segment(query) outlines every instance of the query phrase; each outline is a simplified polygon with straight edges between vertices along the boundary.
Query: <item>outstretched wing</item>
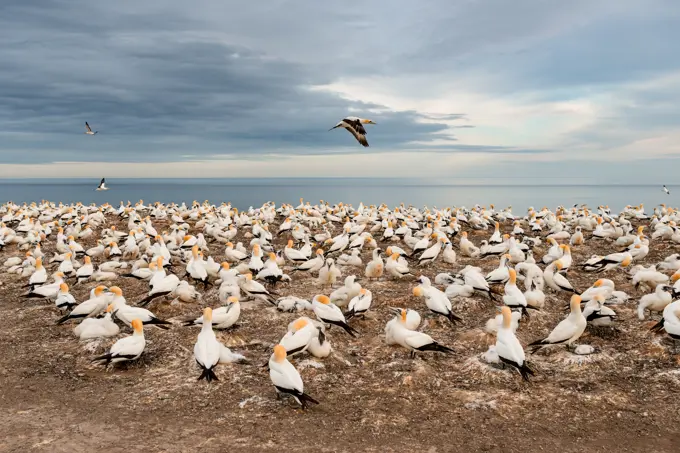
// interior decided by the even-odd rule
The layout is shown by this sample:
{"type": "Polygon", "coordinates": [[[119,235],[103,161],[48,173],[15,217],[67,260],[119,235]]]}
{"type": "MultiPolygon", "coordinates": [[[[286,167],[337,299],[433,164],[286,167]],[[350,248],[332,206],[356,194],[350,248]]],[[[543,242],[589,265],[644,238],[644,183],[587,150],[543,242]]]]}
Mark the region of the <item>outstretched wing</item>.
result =
{"type": "Polygon", "coordinates": [[[91,132],[92,131],[88,123],[89,122],[85,122],[85,126],[87,130],[87,131],[91,132]]]}
{"type": "Polygon", "coordinates": [[[367,133],[361,122],[361,120],[357,118],[346,118],[342,120],[355,129],[359,134],[363,135],[367,135],[367,133]]]}
{"type": "Polygon", "coordinates": [[[355,128],[357,124],[358,124],[362,131],[363,127],[357,122],[349,121],[345,121],[348,126],[346,129],[354,136],[359,143],[365,147],[369,146],[365,136],[365,130],[363,134],[356,129],[355,128]]]}
{"type": "Polygon", "coordinates": [[[100,182],[99,187],[102,187],[105,183],[105,178],[102,178],[100,182]]]}

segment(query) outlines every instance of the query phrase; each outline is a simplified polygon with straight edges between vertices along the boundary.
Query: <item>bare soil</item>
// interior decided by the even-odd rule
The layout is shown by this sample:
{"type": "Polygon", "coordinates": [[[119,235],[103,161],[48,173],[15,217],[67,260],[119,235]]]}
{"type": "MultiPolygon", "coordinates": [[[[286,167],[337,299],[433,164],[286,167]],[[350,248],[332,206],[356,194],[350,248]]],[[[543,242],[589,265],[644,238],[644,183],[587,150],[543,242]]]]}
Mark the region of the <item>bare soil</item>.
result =
{"type": "MultiPolygon", "coordinates": [[[[367,282],[362,268],[343,268],[343,277],[355,273],[375,297],[370,319],[350,321],[361,334],[356,340],[335,327],[327,333],[335,351],[325,360],[304,356],[291,359],[301,372],[306,391],[322,403],[304,412],[276,399],[265,364],[289,322],[301,314],[281,313],[261,302],[244,302],[239,328],[217,336],[250,359],[247,364],[220,365],[217,383],[199,382],[192,351],[198,328],[180,326],[180,321],[200,314],[203,305],[218,306],[216,288],[209,288],[200,304],[153,302],[149,308],[160,318],[178,322],[168,331],[146,327],[147,348],[140,361],[107,369],[89,363],[92,357],[106,350],[116,339],[80,343],[72,332],[74,324],[54,325],[59,315],[51,302],[21,299],[25,279],[0,273],[0,452],[131,452],[314,451],[381,452],[558,451],[677,452],[680,448],[680,365],[665,337],[649,333],[649,322],[639,322],[634,311],[639,296],[620,269],[604,275],[633,296],[627,305],[613,307],[620,317],[618,330],[588,328],[580,342],[597,347],[598,354],[577,357],[561,347],[546,348],[528,358],[538,373],[530,383],[522,382],[518,374],[489,366],[479,358],[493,340],[482,330],[486,320],[496,313],[493,302],[480,297],[461,302],[456,308],[464,323],[454,327],[445,320],[429,321],[424,330],[439,342],[457,349],[453,357],[430,353],[411,360],[406,350],[385,345],[383,329],[391,315],[386,306],[414,307],[425,315],[425,304],[412,296],[413,280],[367,282]]],[[[524,345],[545,336],[565,314],[569,295],[549,293],[545,310],[521,325],[517,335],[524,345]]],[[[331,291],[317,286],[315,278],[297,273],[291,285],[279,285],[278,293],[308,298],[331,291]]],[[[459,264],[411,268],[432,278],[440,271],[456,271],[468,263],[489,270],[497,266],[497,259],[473,260],[459,258],[459,264]]],[[[582,263],[590,254],[612,252],[612,242],[592,240],[573,250],[575,263],[582,263]]],[[[130,304],[142,299],[149,286],[144,282],[121,278],[117,282],[130,304]]],[[[643,264],[654,263],[676,250],[673,245],[656,241],[643,264]]],[[[598,277],[572,269],[567,276],[577,289],[584,290],[598,277]]],[[[94,282],[71,288],[78,301],[85,300],[94,282]]],[[[0,262],[21,252],[13,245],[0,252],[0,262]]],[[[223,245],[212,243],[210,255],[223,259],[223,245]]],[[[473,232],[470,239],[478,243],[491,233],[473,232]]],[[[54,244],[50,240],[42,247],[50,257],[54,244]]],[[[363,252],[364,264],[370,259],[370,251],[363,252]]],[[[128,328],[121,328],[121,336],[130,334],[128,328]]],[[[537,249],[537,259],[546,250],[537,249]]]]}

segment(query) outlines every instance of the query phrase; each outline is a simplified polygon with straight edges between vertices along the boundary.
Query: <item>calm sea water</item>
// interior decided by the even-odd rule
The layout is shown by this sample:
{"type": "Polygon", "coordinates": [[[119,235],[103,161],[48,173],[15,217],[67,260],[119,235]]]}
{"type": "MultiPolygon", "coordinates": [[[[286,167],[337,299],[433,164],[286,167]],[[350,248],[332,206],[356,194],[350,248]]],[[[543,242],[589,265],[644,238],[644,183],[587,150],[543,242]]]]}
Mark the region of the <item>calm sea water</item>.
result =
{"type": "Polygon", "coordinates": [[[576,203],[586,203],[592,207],[607,203],[612,209],[621,210],[625,205],[644,203],[648,211],[660,203],[677,206],[675,202],[680,194],[680,186],[668,186],[672,195],[666,195],[660,185],[625,186],[581,185],[519,185],[457,184],[449,182],[395,179],[306,178],[256,179],[107,179],[108,191],[96,192],[99,180],[0,180],[0,202],[13,201],[18,203],[45,200],[57,202],[110,203],[116,205],[121,201],[135,201],[187,202],[208,200],[213,203],[230,202],[239,209],[258,206],[267,201],[286,202],[297,206],[300,196],[313,203],[321,199],[332,202],[376,204],[385,203],[392,207],[402,202],[419,206],[466,206],[495,204],[498,208],[512,205],[516,213],[524,211],[530,206],[537,208],[547,206],[553,209],[559,205],[570,206],[576,203]]]}

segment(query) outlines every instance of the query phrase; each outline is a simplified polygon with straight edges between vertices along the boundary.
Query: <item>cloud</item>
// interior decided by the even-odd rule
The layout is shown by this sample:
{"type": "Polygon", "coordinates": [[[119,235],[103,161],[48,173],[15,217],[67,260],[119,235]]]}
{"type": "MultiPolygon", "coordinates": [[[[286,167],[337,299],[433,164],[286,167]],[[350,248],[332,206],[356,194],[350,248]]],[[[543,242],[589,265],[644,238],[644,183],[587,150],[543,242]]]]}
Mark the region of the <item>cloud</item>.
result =
{"type": "MultiPolygon", "coordinates": [[[[673,1],[601,0],[544,0],[451,2],[443,0],[423,2],[360,2],[353,0],[338,3],[280,0],[259,4],[213,0],[146,2],[122,0],[112,3],[77,0],[7,0],[0,3],[0,62],[0,161],[3,175],[30,175],[31,168],[72,174],[78,161],[94,172],[105,163],[139,164],[148,171],[177,168],[172,163],[195,165],[275,163],[278,171],[299,175],[304,162],[337,162],[346,155],[378,172],[386,160],[399,156],[400,162],[390,162],[390,172],[407,174],[413,171],[405,166],[435,155],[455,168],[456,159],[483,173],[491,162],[508,165],[519,161],[524,169],[549,161],[635,159],[650,149],[660,159],[678,154],[675,129],[680,113],[678,94],[680,69],[679,27],[680,5],[673,1]],[[366,116],[378,123],[368,127],[369,149],[360,148],[346,130],[327,131],[345,115],[366,116]],[[94,138],[81,134],[86,120],[99,132],[94,138]]],[[[345,174],[352,168],[338,164],[326,167],[345,174]]]]}

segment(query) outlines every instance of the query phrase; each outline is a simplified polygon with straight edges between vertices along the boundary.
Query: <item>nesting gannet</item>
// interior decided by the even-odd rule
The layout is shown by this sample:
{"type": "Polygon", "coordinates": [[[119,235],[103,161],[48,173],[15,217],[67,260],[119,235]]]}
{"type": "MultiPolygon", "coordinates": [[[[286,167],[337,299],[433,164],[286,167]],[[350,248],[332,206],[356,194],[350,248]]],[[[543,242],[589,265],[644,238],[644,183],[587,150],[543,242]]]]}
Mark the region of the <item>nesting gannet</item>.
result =
{"type": "Polygon", "coordinates": [[[446,294],[437,288],[432,286],[429,279],[422,275],[418,280],[419,285],[413,289],[413,295],[417,297],[424,297],[427,308],[434,314],[446,317],[451,322],[455,324],[463,319],[456,315],[452,311],[452,306],[450,301],[446,294]]]}
{"type": "Polygon", "coordinates": [[[334,260],[331,258],[326,258],[324,265],[319,271],[318,276],[318,282],[322,285],[326,285],[331,286],[335,284],[337,280],[341,275],[341,272],[335,264],[334,260]]]}
{"type": "Polygon", "coordinates": [[[340,307],[344,307],[348,305],[349,301],[357,295],[358,295],[362,288],[360,284],[356,282],[356,276],[351,275],[345,278],[344,285],[337,289],[333,291],[330,295],[331,304],[332,303],[340,307]]]}
{"type": "MultiPolygon", "coordinates": [[[[212,325],[213,329],[227,329],[235,325],[239,318],[241,309],[238,297],[230,296],[227,301],[227,305],[212,310],[212,325]]],[[[203,315],[193,320],[185,321],[184,326],[195,325],[203,325],[203,315]]]]}
{"type": "Polygon", "coordinates": [[[276,303],[278,311],[287,312],[297,312],[305,310],[313,310],[310,302],[304,299],[299,298],[295,296],[290,295],[277,299],[276,303]]]}
{"type": "Polygon", "coordinates": [[[362,288],[359,294],[353,297],[350,301],[348,306],[348,310],[345,314],[346,321],[356,316],[363,316],[367,312],[371,305],[372,301],[372,291],[362,288]]]}
{"type": "Polygon", "coordinates": [[[367,133],[362,124],[377,124],[371,120],[351,116],[345,118],[342,120],[332,128],[328,131],[341,127],[347,129],[355,138],[359,143],[365,147],[368,147],[369,145],[365,137],[367,133]]]}
{"type": "Polygon", "coordinates": [[[583,315],[590,324],[596,327],[606,327],[612,325],[617,316],[615,312],[610,308],[604,305],[605,298],[599,294],[589,301],[586,304],[583,310],[583,315]]]}
{"type": "Polygon", "coordinates": [[[132,321],[132,326],[134,331],[132,335],[118,340],[113,344],[108,353],[94,358],[91,362],[98,362],[107,365],[111,363],[134,360],[140,357],[144,350],[146,343],[143,331],[143,325],[140,320],[136,319],[132,321]]]}
{"type": "Polygon", "coordinates": [[[28,289],[32,290],[37,286],[43,285],[47,280],[47,272],[43,265],[42,258],[38,257],[35,261],[35,271],[31,275],[28,284],[24,286],[30,288],[28,289]]]}
{"type": "Polygon", "coordinates": [[[61,283],[59,286],[59,290],[55,301],[55,305],[58,309],[63,310],[70,310],[77,305],[76,301],[73,295],[69,294],[69,286],[65,283],[61,283]]]}
{"type": "Polygon", "coordinates": [[[291,276],[294,272],[301,271],[315,273],[319,271],[323,266],[325,261],[323,255],[324,253],[322,249],[317,249],[315,257],[302,263],[291,271],[291,276]]]}
{"type": "Polygon", "coordinates": [[[389,275],[395,279],[399,279],[405,276],[412,275],[407,263],[399,254],[395,252],[390,255],[385,264],[385,269],[389,275]]]}
{"type": "Polygon", "coordinates": [[[557,260],[548,265],[545,269],[543,275],[546,285],[555,291],[559,292],[561,291],[574,293],[575,290],[569,281],[561,274],[559,272],[562,268],[562,264],[560,260],[557,260]]]}
{"type": "MultiPolygon", "coordinates": [[[[419,326],[421,322],[421,317],[419,313],[415,310],[409,309],[404,309],[396,307],[388,307],[397,317],[401,317],[402,310],[406,310],[406,320],[403,326],[410,330],[416,330],[419,326]]],[[[394,318],[391,322],[398,322],[398,318],[394,318]]]]}
{"type": "Polygon", "coordinates": [[[118,325],[112,320],[113,305],[109,305],[106,310],[106,315],[102,318],[86,318],[74,328],[74,334],[79,337],[80,340],[85,340],[97,338],[110,337],[117,335],[120,329],[118,325]]]}
{"type": "Polygon", "coordinates": [[[204,308],[202,328],[197,338],[194,348],[194,358],[203,371],[197,380],[206,379],[209,383],[213,380],[218,380],[213,370],[220,360],[220,354],[222,345],[216,339],[212,326],[212,309],[208,307],[204,308]]]}
{"type": "Polygon", "coordinates": [[[53,275],[54,281],[53,283],[41,285],[34,288],[29,292],[20,297],[27,298],[37,298],[54,299],[58,297],[60,286],[64,281],[64,274],[61,272],[55,272],[53,275]]]}
{"type": "Polygon", "coordinates": [[[98,191],[104,191],[109,190],[105,183],[105,178],[102,178],[98,186],[95,190],[98,191]]]}
{"type": "Polygon", "coordinates": [[[304,409],[310,404],[319,404],[319,402],[304,392],[304,386],[300,375],[293,365],[287,359],[286,348],[279,344],[277,344],[272,355],[269,360],[269,368],[270,378],[277,391],[277,399],[283,395],[291,397],[304,409]]]}
{"type": "Polygon", "coordinates": [[[504,288],[503,303],[510,308],[517,308],[521,309],[523,314],[527,314],[527,307],[528,305],[525,294],[516,286],[516,270],[512,269],[508,269],[509,275],[509,279],[504,288]]]}
{"type": "Polygon", "coordinates": [[[672,302],[673,297],[671,293],[673,288],[667,285],[662,284],[657,286],[654,292],[650,294],[647,294],[641,297],[637,309],[638,317],[641,321],[645,319],[645,310],[657,312],[662,312],[668,304],[672,302]]]}
{"type": "MultiPolygon", "coordinates": [[[[501,313],[492,318],[488,319],[485,325],[485,331],[492,335],[496,335],[499,329],[503,324],[503,320],[502,307],[497,307],[497,309],[501,310],[501,313]]],[[[522,315],[521,311],[511,311],[511,328],[513,332],[517,332],[522,315]]]]}
{"type": "Polygon", "coordinates": [[[169,325],[173,323],[157,318],[154,314],[148,310],[140,307],[128,306],[120,287],[112,286],[109,290],[113,296],[113,298],[110,303],[114,308],[113,316],[130,327],[132,319],[140,319],[144,325],[153,325],[164,330],[167,330],[169,325]]]}
{"type": "Polygon", "coordinates": [[[315,326],[312,320],[306,317],[302,317],[297,319],[290,324],[287,332],[278,343],[286,349],[288,357],[306,351],[314,337],[322,336],[322,341],[324,338],[324,333],[315,326]]]}
{"type": "Polygon", "coordinates": [[[101,285],[93,289],[91,298],[75,307],[70,313],[64,316],[57,321],[57,324],[61,324],[71,319],[87,318],[96,316],[104,312],[109,304],[112,294],[105,286],[101,285]]]}
{"type": "Polygon", "coordinates": [[[450,354],[454,353],[454,350],[438,343],[428,335],[424,333],[406,328],[407,318],[407,310],[401,308],[396,317],[387,323],[385,328],[386,342],[390,345],[397,344],[409,350],[412,358],[415,358],[416,352],[435,351],[450,354]]]}
{"type": "Polygon", "coordinates": [[[372,259],[367,265],[365,271],[365,276],[370,279],[378,279],[383,276],[384,268],[384,263],[380,255],[383,250],[377,248],[372,251],[372,259]]]}
{"type": "Polygon", "coordinates": [[[498,329],[496,340],[495,348],[499,358],[503,364],[508,365],[518,370],[524,380],[529,380],[529,376],[535,374],[533,370],[527,365],[523,348],[516,336],[512,326],[513,322],[512,314],[509,307],[505,306],[501,308],[501,314],[503,319],[502,324],[498,329]]]}
{"type": "Polygon", "coordinates": [[[94,131],[94,133],[92,130],[88,123],[89,122],[85,122],[85,130],[84,134],[89,135],[95,135],[99,132],[98,131],[94,131]]]}
{"type": "Polygon", "coordinates": [[[572,295],[570,302],[570,307],[571,311],[569,315],[556,326],[548,336],[544,339],[533,342],[528,346],[533,347],[532,353],[547,345],[560,344],[565,344],[569,347],[581,336],[587,326],[587,322],[581,310],[581,298],[577,295],[572,295]]]}
{"type": "Polygon", "coordinates": [[[330,302],[330,297],[323,295],[317,295],[313,298],[312,303],[313,311],[319,320],[324,323],[334,325],[341,327],[350,335],[354,337],[358,332],[347,324],[345,317],[340,308],[330,302]]]}

